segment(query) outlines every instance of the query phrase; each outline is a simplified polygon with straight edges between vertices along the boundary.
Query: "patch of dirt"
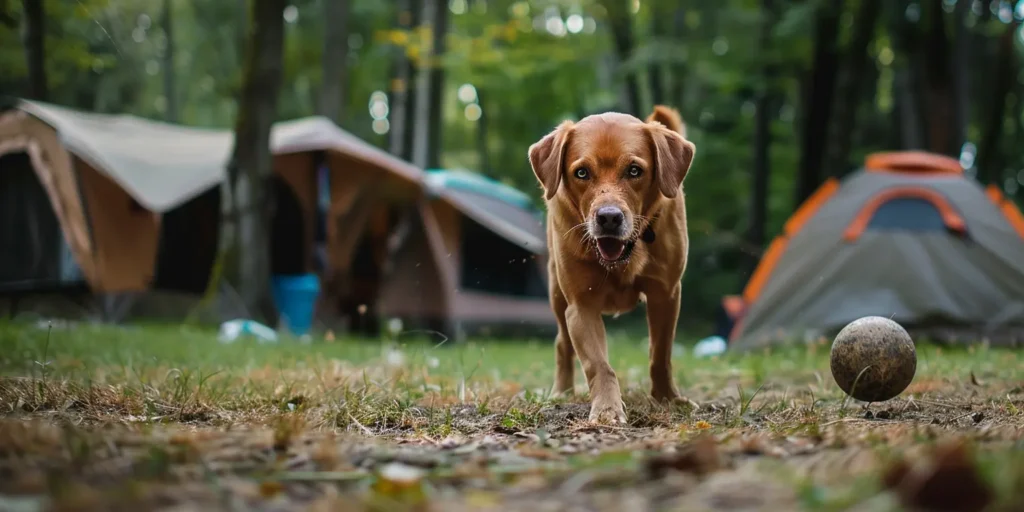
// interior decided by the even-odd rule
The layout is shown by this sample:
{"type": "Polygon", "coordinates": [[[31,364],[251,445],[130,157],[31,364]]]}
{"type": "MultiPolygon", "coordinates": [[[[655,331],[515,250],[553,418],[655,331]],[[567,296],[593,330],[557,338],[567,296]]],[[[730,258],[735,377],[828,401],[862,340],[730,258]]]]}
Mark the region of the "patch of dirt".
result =
{"type": "MultiPolygon", "coordinates": [[[[1003,394],[1004,399],[945,397],[900,399],[870,407],[781,398],[769,392],[743,412],[735,399],[709,403],[696,410],[661,407],[636,394],[627,398],[628,426],[604,426],[587,423],[587,403],[532,403],[515,400],[489,406],[457,405],[442,409],[414,406],[385,421],[358,421],[352,411],[330,415],[315,408],[278,413],[269,423],[236,426],[132,421],[117,415],[85,421],[79,407],[29,413],[14,407],[0,425],[0,509],[19,498],[60,510],[141,509],[154,510],[400,510],[598,510],[794,510],[847,501],[849,506],[869,500],[913,500],[932,486],[933,470],[911,471],[916,457],[926,459],[935,441],[967,438],[980,453],[1011,453],[1024,447],[1024,417],[1018,411],[1019,395],[1003,394]],[[894,463],[893,453],[899,453],[905,472],[918,479],[901,487],[882,478],[894,463]]],[[[961,456],[957,482],[978,470],[961,456]]],[[[1019,494],[1002,497],[1001,507],[1022,502],[1019,494]]],[[[975,489],[976,502],[995,499],[975,489]]],[[[1024,480],[1024,464],[1017,456],[1020,476],[1024,480]]]]}

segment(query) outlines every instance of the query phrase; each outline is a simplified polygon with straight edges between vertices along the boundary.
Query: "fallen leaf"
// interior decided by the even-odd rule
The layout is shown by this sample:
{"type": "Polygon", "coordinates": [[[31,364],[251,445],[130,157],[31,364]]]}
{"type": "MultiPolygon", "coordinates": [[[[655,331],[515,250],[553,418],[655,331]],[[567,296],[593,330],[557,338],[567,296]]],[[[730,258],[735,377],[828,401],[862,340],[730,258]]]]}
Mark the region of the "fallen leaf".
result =
{"type": "Polygon", "coordinates": [[[694,428],[698,430],[706,430],[711,428],[712,426],[709,422],[702,420],[700,420],[694,424],[694,428]]]}
{"type": "Polygon", "coordinates": [[[284,486],[280,482],[274,481],[265,481],[260,484],[259,489],[260,496],[264,498],[271,498],[283,492],[284,486]]]}
{"type": "Polygon", "coordinates": [[[883,482],[888,488],[893,489],[907,509],[958,512],[981,512],[993,501],[993,492],[981,477],[965,441],[956,440],[938,445],[927,459],[914,464],[901,459],[895,463],[885,474],[883,482]]]}
{"type": "Polygon", "coordinates": [[[663,476],[670,470],[693,473],[699,475],[707,474],[722,468],[725,464],[714,439],[709,436],[702,436],[683,447],[679,452],[659,455],[648,460],[646,465],[649,473],[655,478],[659,478],[663,476]]]}
{"type": "Polygon", "coordinates": [[[524,446],[518,449],[519,454],[525,457],[542,460],[557,460],[562,458],[556,451],[542,448],[535,446],[524,446]]]}
{"type": "Polygon", "coordinates": [[[775,457],[783,457],[787,454],[783,449],[770,443],[764,435],[745,436],[740,442],[740,448],[742,453],[749,455],[765,455],[775,457]]]}

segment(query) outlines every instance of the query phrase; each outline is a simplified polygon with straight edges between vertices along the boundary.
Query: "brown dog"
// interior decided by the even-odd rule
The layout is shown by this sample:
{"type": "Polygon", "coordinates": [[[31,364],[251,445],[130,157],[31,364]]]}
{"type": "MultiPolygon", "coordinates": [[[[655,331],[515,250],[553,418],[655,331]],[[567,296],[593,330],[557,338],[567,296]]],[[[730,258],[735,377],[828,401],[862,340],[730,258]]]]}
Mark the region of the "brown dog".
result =
{"type": "Polygon", "coordinates": [[[528,149],[531,165],[545,192],[548,212],[547,225],[551,305],[558,321],[554,394],[573,394],[574,356],[579,356],[591,395],[590,421],[626,422],[618,379],[608,360],[603,314],[627,312],[646,299],[650,341],[649,356],[652,397],[662,401],[682,401],[673,382],[671,356],[680,306],[680,281],[687,263],[688,240],[684,196],[680,188],[694,156],[695,146],[684,138],[685,128],[677,111],[658,105],[645,122],[628,114],[610,113],[589,116],[576,123],[566,121],[528,149]]]}

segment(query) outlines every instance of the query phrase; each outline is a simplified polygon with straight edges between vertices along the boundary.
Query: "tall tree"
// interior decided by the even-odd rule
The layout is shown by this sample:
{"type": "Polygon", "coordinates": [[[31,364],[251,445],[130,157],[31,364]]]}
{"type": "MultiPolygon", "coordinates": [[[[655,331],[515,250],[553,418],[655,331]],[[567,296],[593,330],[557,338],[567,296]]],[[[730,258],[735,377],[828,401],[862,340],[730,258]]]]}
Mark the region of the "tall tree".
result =
{"type": "Polygon", "coordinates": [[[230,241],[233,245],[231,249],[233,277],[243,302],[250,313],[271,321],[276,315],[269,290],[271,274],[270,261],[270,220],[272,208],[268,208],[270,179],[272,172],[272,157],[270,151],[270,131],[275,120],[283,66],[284,26],[283,12],[288,0],[253,0],[243,79],[235,124],[235,141],[228,169],[228,187],[233,236],[230,241]]]}
{"type": "MultiPolygon", "coordinates": [[[[618,67],[621,71],[624,67],[623,63],[629,61],[633,54],[635,46],[635,40],[633,32],[633,18],[628,8],[629,0],[600,0],[605,9],[611,29],[618,67]]],[[[631,70],[624,70],[623,75],[625,85],[623,110],[627,113],[639,116],[641,106],[639,81],[636,73],[631,70]]]]}
{"type": "Polygon", "coordinates": [[[346,85],[348,77],[348,34],[349,0],[325,0],[324,5],[324,42],[322,60],[323,78],[320,93],[320,114],[331,119],[337,124],[341,124],[344,117],[343,107],[346,103],[345,99],[346,85]]]}
{"type": "MultiPolygon", "coordinates": [[[[671,91],[668,98],[681,110],[685,110],[686,106],[684,103],[687,71],[687,67],[685,63],[674,63],[671,67],[671,91]]],[[[688,38],[689,31],[686,26],[686,9],[677,6],[672,17],[672,30],[674,39],[681,42],[685,42],[688,38]]]]}
{"type": "Polygon", "coordinates": [[[443,112],[443,103],[445,74],[441,59],[445,51],[445,42],[449,13],[448,2],[444,0],[423,0],[423,24],[428,30],[431,39],[426,43],[420,72],[417,82],[417,102],[415,106],[414,127],[413,162],[418,166],[425,168],[440,168],[440,155],[443,112]]]}
{"type": "Polygon", "coordinates": [[[951,147],[958,155],[967,139],[968,135],[967,131],[970,120],[970,93],[971,57],[974,44],[974,34],[967,28],[967,17],[973,2],[959,1],[955,3],[953,15],[954,23],[954,36],[951,69],[953,81],[952,90],[953,132],[951,136],[951,147]]]}
{"type": "Polygon", "coordinates": [[[946,22],[942,4],[944,0],[929,0],[922,2],[924,15],[927,25],[926,42],[921,52],[925,58],[926,68],[925,91],[928,147],[932,152],[942,154],[959,154],[959,148],[954,139],[957,130],[954,126],[953,93],[950,44],[946,29],[946,22]]]}
{"type": "MultiPolygon", "coordinates": [[[[416,67],[409,57],[406,45],[395,45],[390,84],[390,124],[388,148],[390,153],[408,161],[412,160],[413,125],[415,110],[415,90],[413,86],[416,78],[416,67]]],[[[397,29],[408,35],[413,28],[418,25],[421,11],[420,2],[416,0],[399,0],[396,18],[397,29]]]]}
{"type": "Polygon", "coordinates": [[[894,112],[901,128],[901,147],[905,149],[925,149],[927,141],[923,113],[919,100],[921,96],[923,73],[921,69],[923,65],[920,31],[916,20],[908,20],[907,15],[910,2],[906,0],[893,0],[888,3],[890,32],[893,42],[893,49],[895,54],[894,91],[896,108],[894,112]]]}
{"type": "Polygon", "coordinates": [[[1004,133],[1008,99],[1013,90],[1013,86],[1020,66],[1014,57],[1014,38],[1020,27],[1020,21],[1015,19],[1000,36],[995,70],[987,116],[984,121],[977,160],[978,178],[984,183],[998,183],[1001,179],[1005,162],[1000,148],[1004,133]]]}
{"type": "Polygon", "coordinates": [[[801,135],[802,141],[796,188],[795,204],[799,205],[805,201],[820,184],[825,155],[829,140],[829,125],[838,70],[838,31],[839,19],[844,6],[843,0],[822,3],[816,15],[814,34],[814,50],[811,68],[808,78],[810,82],[810,91],[804,103],[804,123],[801,135]]]}
{"type": "MultiPolygon", "coordinates": [[[[671,11],[666,9],[663,1],[652,1],[651,6],[651,33],[655,45],[661,46],[668,34],[672,20],[671,11]]],[[[664,86],[664,65],[659,58],[655,57],[648,65],[648,79],[652,104],[662,104],[666,101],[664,86]]]]}
{"type": "MultiPolygon", "coordinates": [[[[776,18],[774,0],[761,0],[761,15],[758,43],[762,53],[759,86],[755,100],[753,173],[752,188],[750,198],[749,222],[746,240],[749,245],[755,247],[763,247],[766,241],[767,203],[771,169],[770,165],[772,102],[777,70],[774,61],[775,57],[770,48],[771,30],[776,18]]],[[[757,258],[750,258],[748,272],[752,272],[757,263],[757,258]]]]}
{"type": "Polygon", "coordinates": [[[45,63],[46,59],[45,48],[45,31],[46,17],[43,0],[22,0],[23,13],[22,36],[28,72],[28,96],[33,99],[44,101],[48,100],[48,83],[45,63]]]}
{"type": "Polygon", "coordinates": [[[863,76],[872,63],[872,58],[869,54],[869,45],[874,39],[881,11],[881,0],[861,0],[854,18],[852,34],[843,58],[835,102],[833,117],[832,143],[829,147],[829,155],[827,161],[827,167],[834,176],[843,175],[850,166],[849,156],[853,139],[854,128],[857,124],[857,111],[865,88],[863,76]]]}
{"type": "Polygon", "coordinates": [[[485,106],[484,100],[488,97],[479,87],[477,90],[477,102],[481,110],[480,116],[476,122],[477,148],[480,160],[479,162],[480,170],[484,175],[494,178],[499,178],[495,171],[491,166],[490,159],[490,152],[488,142],[488,110],[485,106]]]}
{"type": "Polygon", "coordinates": [[[176,87],[176,73],[174,61],[175,49],[175,43],[173,27],[172,0],[163,0],[161,18],[161,26],[166,40],[162,57],[163,63],[163,93],[166,101],[165,112],[165,119],[169,122],[178,122],[178,105],[176,87]]]}

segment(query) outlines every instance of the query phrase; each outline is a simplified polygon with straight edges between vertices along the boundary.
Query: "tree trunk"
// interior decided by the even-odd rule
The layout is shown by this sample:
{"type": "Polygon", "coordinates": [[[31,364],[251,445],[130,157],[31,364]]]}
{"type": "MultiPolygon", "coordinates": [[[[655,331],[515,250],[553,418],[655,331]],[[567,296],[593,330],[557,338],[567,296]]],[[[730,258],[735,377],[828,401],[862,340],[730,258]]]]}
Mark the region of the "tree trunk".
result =
{"type": "Polygon", "coordinates": [[[477,121],[476,131],[477,145],[480,161],[479,160],[480,171],[486,176],[497,179],[499,177],[491,167],[489,156],[488,135],[488,110],[485,106],[484,100],[486,96],[481,89],[477,88],[477,102],[481,109],[481,113],[480,117],[477,121]]]}
{"type": "Polygon", "coordinates": [[[820,9],[817,15],[814,34],[814,51],[810,78],[811,82],[810,94],[806,96],[800,160],[797,179],[795,203],[798,207],[811,195],[821,182],[822,168],[827,147],[830,139],[828,130],[832,107],[839,62],[837,46],[839,18],[843,10],[843,0],[826,2],[820,9]]]}
{"type": "MultiPolygon", "coordinates": [[[[632,23],[633,17],[628,10],[628,0],[601,0],[605,8],[611,28],[617,61],[617,68],[622,69],[624,64],[630,59],[634,51],[635,46],[632,23]]],[[[624,73],[625,93],[623,109],[626,113],[639,116],[641,105],[639,84],[636,73],[627,69],[624,73]]]]}
{"type": "MultiPolygon", "coordinates": [[[[412,136],[413,128],[415,91],[413,87],[416,74],[413,62],[407,57],[406,46],[394,48],[394,59],[392,64],[391,97],[389,102],[390,110],[389,152],[405,160],[412,161],[412,136]]],[[[400,0],[397,10],[396,25],[398,29],[408,33],[418,24],[420,9],[419,2],[412,0],[400,0]]]]}
{"type": "MultiPolygon", "coordinates": [[[[666,10],[661,2],[655,0],[651,5],[652,16],[651,23],[651,33],[653,37],[653,43],[659,46],[664,43],[668,35],[668,24],[671,20],[671,13],[666,10]]],[[[651,100],[653,104],[657,105],[665,103],[664,75],[663,71],[664,65],[659,58],[654,58],[648,65],[648,77],[651,100]]]]}
{"type": "Polygon", "coordinates": [[[1000,147],[1002,142],[1008,99],[1019,68],[1014,59],[1014,36],[1019,28],[1021,22],[1016,20],[1006,28],[999,40],[997,62],[1003,63],[997,67],[992,86],[990,105],[987,118],[984,125],[977,159],[978,179],[984,183],[997,183],[1002,176],[1004,162],[1000,147]]]}
{"type": "Polygon", "coordinates": [[[43,0],[22,0],[23,14],[22,36],[28,73],[28,94],[29,98],[42,101],[48,100],[48,83],[45,64],[46,60],[45,47],[45,26],[46,18],[43,0]]]}
{"type": "Polygon", "coordinates": [[[917,94],[920,89],[922,56],[920,46],[919,29],[916,25],[907,21],[905,17],[906,8],[909,3],[905,0],[890,2],[890,33],[896,58],[894,84],[894,94],[896,98],[898,118],[901,126],[901,145],[903,149],[926,149],[927,136],[924,126],[924,118],[918,101],[922,94],[917,94]]]}
{"type": "Polygon", "coordinates": [[[236,11],[238,18],[236,26],[237,37],[236,42],[236,50],[237,62],[244,66],[247,53],[247,49],[250,33],[252,29],[250,21],[250,9],[249,4],[251,0],[236,0],[237,4],[236,11]]]}
{"type": "Polygon", "coordinates": [[[423,25],[430,28],[431,37],[422,54],[421,69],[417,81],[417,103],[415,107],[413,143],[413,163],[422,168],[438,168],[439,164],[443,115],[442,103],[443,99],[444,71],[441,59],[445,51],[444,44],[447,30],[448,4],[446,0],[423,0],[423,25]]]}
{"type": "Polygon", "coordinates": [[[332,120],[339,125],[343,124],[344,113],[343,109],[346,103],[346,87],[348,72],[348,34],[349,0],[324,0],[324,43],[322,59],[322,66],[323,76],[320,93],[320,114],[332,120]]]}
{"type": "Polygon", "coordinates": [[[857,124],[857,112],[864,88],[862,84],[865,71],[873,60],[867,51],[874,38],[881,9],[881,0],[861,0],[860,7],[855,15],[853,31],[843,62],[843,69],[837,89],[832,136],[834,144],[830,146],[830,154],[826,164],[833,176],[843,176],[850,167],[849,157],[854,129],[857,124]]]}
{"type": "MultiPolygon", "coordinates": [[[[767,203],[770,179],[771,115],[772,101],[776,69],[769,52],[770,34],[775,19],[774,0],[762,0],[759,46],[762,53],[761,82],[755,101],[753,173],[747,242],[754,247],[763,247],[766,241],[767,203]]],[[[751,257],[747,270],[752,273],[757,264],[758,257],[751,257]]]]}
{"type": "Polygon", "coordinates": [[[923,3],[924,19],[927,23],[927,40],[923,50],[926,66],[926,79],[925,83],[927,112],[928,146],[930,151],[938,154],[959,155],[959,148],[954,141],[954,132],[953,91],[949,42],[945,26],[945,17],[942,5],[943,0],[929,0],[923,3]]]}
{"type": "Polygon", "coordinates": [[[431,60],[428,74],[430,82],[429,95],[425,98],[429,106],[429,111],[427,127],[428,142],[426,160],[426,167],[431,168],[441,168],[441,163],[440,159],[443,145],[444,118],[445,68],[442,60],[446,50],[445,45],[448,29],[449,9],[447,0],[436,0],[431,60]]]}
{"type": "MultiPolygon", "coordinates": [[[[687,67],[683,62],[679,64],[673,64],[671,68],[672,80],[672,89],[669,98],[682,111],[686,111],[685,99],[687,67]]],[[[686,9],[679,7],[674,8],[673,25],[674,38],[678,41],[682,42],[686,41],[687,30],[685,21],[686,17],[686,9]]]]}
{"type": "Polygon", "coordinates": [[[971,2],[956,2],[953,15],[954,21],[954,47],[952,53],[951,71],[952,75],[952,101],[953,121],[951,146],[955,156],[959,156],[968,136],[967,130],[970,122],[970,88],[971,56],[974,39],[973,35],[965,25],[971,2]]]}
{"type": "Polygon", "coordinates": [[[283,65],[284,27],[283,12],[288,0],[254,0],[241,92],[235,126],[235,141],[228,170],[228,183],[234,235],[231,240],[235,283],[244,304],[252,316],[258,316],[268,322],[274,322],[276,315],[269,288],[271,275],[270,260],[270,222],[273,206],[268,204],[270,197],[268,190],[272,169],[272,156],[270,152],[270,132],[275,119],[283,65]]]}
{"type": "Polygon", "coordinates": [[[175,45],[173,26],[172,0],[163,0],[163,6],[161,16],[161,23],[165,38],[165,48],[162,56],[163,64],[163,92],[165,99],[165,119],[169,122],[177,122],[179,117],[176,87],[176,72],[174,63],[175,45]]]}

